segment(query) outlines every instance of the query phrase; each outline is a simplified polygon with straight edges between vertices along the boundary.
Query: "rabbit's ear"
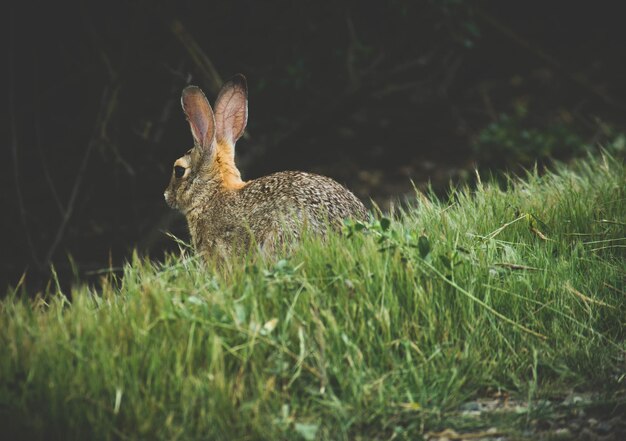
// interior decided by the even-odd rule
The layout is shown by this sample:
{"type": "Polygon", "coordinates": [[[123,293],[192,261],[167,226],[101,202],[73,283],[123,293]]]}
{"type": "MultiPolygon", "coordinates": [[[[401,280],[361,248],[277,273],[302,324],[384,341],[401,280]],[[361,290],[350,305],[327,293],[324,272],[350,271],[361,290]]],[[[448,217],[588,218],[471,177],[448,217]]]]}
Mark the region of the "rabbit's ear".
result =
{"type": "Polygon", "coordinates": [[[241,137],[246,127],[248,115],[247,88],[246,78],[239,73],[223,85],[216,100],[215,107],[217,142],[225,142],[232,145],[241,137]]]}
{"type": "Polygon", "coordinates": [[[213,140],[215,135],[215,118],[210,105],[201,89],[195,86],[188,86],[182,91],[181,103],[185,114],[190,124],[192,134],[196,145],[200,146],[203,151],[209,151],[212,147],[213,140]]]}

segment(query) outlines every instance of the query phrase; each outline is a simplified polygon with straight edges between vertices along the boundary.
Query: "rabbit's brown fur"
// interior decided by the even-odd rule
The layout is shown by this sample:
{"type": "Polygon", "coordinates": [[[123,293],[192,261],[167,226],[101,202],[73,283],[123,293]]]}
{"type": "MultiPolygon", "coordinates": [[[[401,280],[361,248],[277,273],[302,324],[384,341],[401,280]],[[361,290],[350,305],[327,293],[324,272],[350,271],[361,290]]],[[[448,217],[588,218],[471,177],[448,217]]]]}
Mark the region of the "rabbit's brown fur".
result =
{"type": "Polygon", "coordinates": [[[368,213],[360,200],[344,187],[330,178],[314,174],[294,171],[280,172],[246,182],[242,181],[234,160],[234,144],[243,133],[247,120],[247,90],[244,76],[238,75],[224,85],[217,98],[215,116],[202,91],[192,85],[183,91],[182,104],[194,137],[195,146],[175,162],[170,183],[164,194],[167,203],[186,215],[194,247],[207,258],[242,255],[253,243],[270,250],[287,240],[297,239],[303,226],[317,234],[324,234],[328,227],[338,228],[346,218],[364,220],[368,213]]]}

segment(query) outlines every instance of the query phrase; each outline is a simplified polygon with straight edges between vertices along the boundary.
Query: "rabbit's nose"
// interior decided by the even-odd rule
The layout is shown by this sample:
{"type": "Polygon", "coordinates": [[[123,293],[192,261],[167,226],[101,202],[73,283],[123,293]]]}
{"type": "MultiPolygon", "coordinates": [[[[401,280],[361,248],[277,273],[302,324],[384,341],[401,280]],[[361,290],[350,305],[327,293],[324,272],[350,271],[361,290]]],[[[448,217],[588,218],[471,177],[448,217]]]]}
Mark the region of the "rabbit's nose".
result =
{"type": "Polygon", "coordinates": [[[165,191],[163,194],[166,201],[167,201],[168,197],[168,191],[165,191]]]}

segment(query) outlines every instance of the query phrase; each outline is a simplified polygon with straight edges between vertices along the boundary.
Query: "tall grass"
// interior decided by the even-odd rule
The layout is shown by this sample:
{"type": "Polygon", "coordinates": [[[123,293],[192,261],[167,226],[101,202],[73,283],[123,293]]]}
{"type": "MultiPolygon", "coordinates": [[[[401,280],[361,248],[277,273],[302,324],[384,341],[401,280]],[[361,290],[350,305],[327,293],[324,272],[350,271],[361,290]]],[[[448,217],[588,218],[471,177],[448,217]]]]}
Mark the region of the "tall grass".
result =
{"type": "Polygon", "coordinates": [[[388,218],[380,217],[367,224],[348,224],[344,233],[322,240],[307,238],[287,259],[273,260],[257,256],[214,271],[188,253],[158,263],[135,257],[119,278],[107,277],[98,289],[78,285],[70,294],[58,291],[29,302],[13,291],[0,304],[0,431],[30,439],[385,439],[417,436],[466,400],[501,390],[536,398],[577,388],[599,390],[623,387],[624,323],[625,319],[626,175],[623,162],[607,155],[539,176],[536,172],[500,185],[478,183],[477,188],[453,191],[447,201],[418,195],[412,208],[388,218]]]}

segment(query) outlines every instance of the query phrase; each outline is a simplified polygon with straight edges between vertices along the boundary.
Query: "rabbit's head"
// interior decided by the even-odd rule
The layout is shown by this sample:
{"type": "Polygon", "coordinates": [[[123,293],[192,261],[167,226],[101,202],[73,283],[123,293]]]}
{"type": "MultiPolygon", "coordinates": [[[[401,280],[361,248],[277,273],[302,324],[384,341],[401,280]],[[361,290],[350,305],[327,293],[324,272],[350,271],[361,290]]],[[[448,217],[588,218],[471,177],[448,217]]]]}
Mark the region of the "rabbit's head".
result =
{"type": "Polygon", "coordinates": [[[164,193],[165,200],[170,207],[186,212],[214,192],[237,190],[245,185],[234,162],[234,145],[244,132],[247,121],[247,89],[245,76],[238,75],[223,85],[216,100],[214,113],[202,90],[195,86],[188,86],[183,90],[181,100],[182,107],[190,126],[194,141],[194,146],[174,162],[170,183],[164,193]]]}

